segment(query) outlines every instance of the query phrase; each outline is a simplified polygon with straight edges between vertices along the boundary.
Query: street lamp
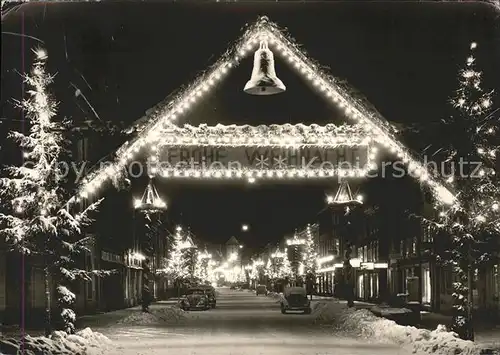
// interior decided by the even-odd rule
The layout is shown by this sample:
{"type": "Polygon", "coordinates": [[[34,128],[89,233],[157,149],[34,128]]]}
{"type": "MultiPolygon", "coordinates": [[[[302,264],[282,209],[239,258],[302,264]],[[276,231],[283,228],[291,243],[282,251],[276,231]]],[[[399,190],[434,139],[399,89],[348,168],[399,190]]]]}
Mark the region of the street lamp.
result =
{"type": "Polygon", "coordinates": [[[242,227],[242,231],[248,231],[249,230],[249,226],[245,224],[243,224],[242,227]]]}
{"type": "Polygon", "coordinates": [[[155,186],[154,186],[152,178],[150,178],[149,182],[143,194],[141,199],[136,199],[134,202],[134,208],[147,214],[152,213],[156,213],[161,212],[167,209],[167,204],[161,199],[155,186]]]}
{"type": "MultiPolygon", "coordinates": [[[[153,182],[153,178],[150,174],[148,184],[141,198],[134,201],[134,209],[144,214],[149,219],[154,214],[159,214],[167,210],[167,203],[160,197],[156,188],[153,182]]],[[[142,287],[143,299],[142,308],[143,312],[147,312],[149,305],[148,300],[151,293],[150,284],[152,277],[149,259],[145,258],[142,261],[142,287]]],[[[146,235],[146,239],[144,242],[144,250],[149,255],[153,255],[153,258],[156,258],[154,251],[154,246],[150,238],[150,235],[146,235]]],[[[156,265],[154,261],[152,265],[156,265]]]]}
{"type": "MultiPolygon", "coordinates": [[[[327,196],[326,202],[334,208],[342,208],[345,212],[344,216],[347,216],[352,208],[363,204],[363,198],[360,194],[354,199],[348,182],[345,178],[341,182],[338,190],[335,196],[327,196]]],[[[349,308],[354,306],[354,284],[352,272],[353,268],[350,258],[351,258],[352,249],[350,231],[346,224],[346,233],[347,245],[344,251],[344,260],[343,267],[344,281],[348,291],[347,298],[349,308]]]]}
{"type": "Polygon", "coordinates": [[[348,208],[351,206],[361,205],[363,201],[362,195],[358,195],[355,199],[353,197],[348,181],[344,179],[341,182],[338,190],[334,196],[328,195],[326,199],[327,204],[331,205],[342,206],[348,208]]]}

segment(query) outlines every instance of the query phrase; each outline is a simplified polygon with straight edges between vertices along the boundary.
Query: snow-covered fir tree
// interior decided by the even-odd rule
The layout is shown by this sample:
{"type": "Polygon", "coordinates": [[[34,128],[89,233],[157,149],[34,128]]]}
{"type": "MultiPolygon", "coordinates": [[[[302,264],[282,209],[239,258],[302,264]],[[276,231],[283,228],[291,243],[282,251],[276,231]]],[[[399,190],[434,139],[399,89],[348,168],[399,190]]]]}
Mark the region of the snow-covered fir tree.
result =
{"type": "Polygon", "coordinates": [[[476,69],[476,43],[471,43],[470,53],[463,68],[459,71],[459,87],[451,101],[454,109],[453,115],[447,120],[443,120],[440,139],[445,141],[447,146],[439,146],[447,166],[448,182],[453,185],[456,195],[455,203],[450,207],[442,210],[438,221],[425,220],[440,234],[440,243],[437,259],[445,265],[451,265],[455,280],[453,284],[454,310],[453,330],[465,339],[473,339],[474,335],[472,324],[472,286],[475,271],[491,259],[498,248],[494,242],[500,237],[500,180],[498,172],[500,147],[499,116],[492,111],[492,92],[484,91],[481,86],[482,73],[476,69]]]}
{"type": "Polygon", "coordinates": [[[185,248],[184,251],[185,262],[185,266],[187,270],[188,275],[187,278],[192,281],[189,282],[196,282],[196,278],[197,258],[197,250],[194,248],[185,248]]]}
{"type": "Polygon", "coordinates": [[[212,266],[211,257],[209,253],[205,249],[205,251],[197,253],[196,257],[197,261],[194,267],[195,272],[194,273],[195,278],[199,279],[204,283],[211,282],[212,266]]]}
{"type": "Polygon", "coordinates": [[[304,275],[315,275],[317,268],[317,258],[318,256],[317,251],[317,247],[313,232],[311,225],[307,225],[304,235],[305,239],[305,248],[303,256],[303,269],[304,275]]]}
{"type": "Polygon", "coordinates": [[[284,274],[286,278],[292,278],[293,276],[293,272],[291,263],[288,256],[288,252],[289,251],[285,250],[285,255],[283,263],[283,274],[284,274]]]}
{"type": "Polygon", "coordinates": [[[304,275],[305,273],[305,267],[303,262],[301,261],[298,266],[297,271],[297,275],[295,275],[295,279],[298,277],[296,276],[304,275]]]}
{"type": "Polygon", "coordinates": [[[253,263],[252,267],[249,272],[249,277],[251,281],[255,281],[259,280],[259,270],[258,266],[254,264],[253,263]]]}
{"type": "Polygon", "coordinates": [[[161,269],[157,270],[157,273],[166,275],[172,279],[177,285],[184,279],[189,276],[189,268],[187,264],[186,255],[184,245],[184,236],[181,229],[178,228],[173,237],[171,248],[168,256],[165,261],[165,265],[161,269]]]}
{"type": "Polygon", "coordinates": [[[237,270],[238,268],[236,275],[236,282],[241,283],[245,283],[247,281],[246,277],[246,273],[243,267],[238,267],[237,270]]]}
{"type": "Polygon", "coordinates": [[[265,276],[271,280],[274,280],[276,277],[275,269],[272,262],[271,258],[269,258],[266,263],[264,270],[264,272],[265,276]]]}
{"type": "Polygon", "coordinates": [[[211,284],[217,281],[215,270],[214,265],[215,267],[215,263],[213,260],[209,260],[208,262],[207,271],[207,282],[211,283],[211,284]]]}
{"type": "Polygon", "coordinates": [[[306,287],[312,298],[313,289],[316,278],[316,272],[318,267],[317,260],[318,257],[316,240],[313,234],[313,230],[312,225],[308,224],[305,231],[304,235],[305,243],[305,247],[302,264],[303,276],[306,283],[306,287]]]}
{"type": "Polygon", "coordinates": [[[4,169],[0,183],[0,195],[2,200],[11,202],[0,214],[0,234],[14,250],[26,256],[32,256],[43,263],[45,282],[46,333],[49,334],[54,323],[51,311],[52,287],[51,282],[56,284],[57,299],[64,332],[73,333],[76,316],[74,310],[75,295],[71,290],[74,281],[81,279],[91,282],[93,276],[103,276],[111,272],[81,269],[77,261],[80,255],[90,252],[89,246],[92,240],[84,235],[83,228],[91,222],[89,213],[95,210],[100,200],[77,211],[72,210],[73,191],[61,163],[68,158],[66,143],[68,138],[63,135],[69,123],[56,120],[57,104],[48,92],[48,87],[54,79],[46,71],[47,52],[42,48],[34,50],[35,58],[31,73],[25,77],[25,82],[29,86],[28,95],[19,105],[24,111],[29,121],[29,129],[27,133],[12,131],[9,136],[18,143],[23,155],[23,164],[4,169]]]}
{"type": "Polygon", "coordinates": [[[290,262],[288,258],[287,252],[282,252],[278,249],[268,260],[265,270],[267,276],[272,280],[276,281],[277,280],[283,280],[291,277],[292,273],[290,262]]]}

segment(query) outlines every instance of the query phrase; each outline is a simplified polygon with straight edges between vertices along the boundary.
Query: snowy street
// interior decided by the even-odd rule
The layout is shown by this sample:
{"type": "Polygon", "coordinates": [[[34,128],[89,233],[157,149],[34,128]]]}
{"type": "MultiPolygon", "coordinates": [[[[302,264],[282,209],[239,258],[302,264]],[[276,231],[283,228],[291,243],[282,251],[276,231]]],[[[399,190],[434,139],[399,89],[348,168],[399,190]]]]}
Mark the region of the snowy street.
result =
{"type": "MultiPolygon", "coordinates": [[[[370,343],[350,337],[335,334],[330,325],[314,323],[314,315],[294,314],[281,315],[278,301],[270,297],[258,296],[248,291],[235,291],[223,288],[218,290],[217,308],[209,311],[194,311],[186,312],[186,317],[175,322],[151,321],[139,314],[126,316],[124,311],[118,311],[130,320],[121,324],[114,319],[104,323],[102,317],[113,318],[111,314],[88,320],[89,326],[107,336],[119,347],[109,354],[131,355],[148,354],[169,354],[173,353],[181,355],[194,354],[242,355],[271,354],[334,354],[338,355],[375,354],[409,354],[391,345],[370,343]]],[[[160,313],[161,307],[166,307],[166,303],[160,303],[152,306],[152,314],[160,313]]],[[[140,313],[140,309],[127,311],[140,313]]]]}

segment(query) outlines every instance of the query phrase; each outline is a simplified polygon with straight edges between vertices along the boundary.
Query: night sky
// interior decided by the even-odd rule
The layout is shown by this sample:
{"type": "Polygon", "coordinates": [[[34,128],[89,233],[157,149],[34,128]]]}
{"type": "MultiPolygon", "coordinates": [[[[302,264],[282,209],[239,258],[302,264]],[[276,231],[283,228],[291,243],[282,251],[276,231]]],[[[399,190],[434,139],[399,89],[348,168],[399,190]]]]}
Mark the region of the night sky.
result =
{"type": "MultiPolygon", "coordinates": [[[[144,115],[145,111],[182,86],[188,84],[201,72],[216,61],[226,48],[242,34],[242,28],[260,15],[266,15],[291,34],[307,53],[337,77],[345,79],[360,92],[390,121],[404,124],[436,121],[448,115],[447,99],[457,84],[456,73],[465,60],[471,40],[478,43],[477,62],[484,75],[484,87],[500,89],[500,52],[499,19],[489,6],[478,3],[362,3],[352,2],[312,4],[295,3],[243,4],[239,3],[179,4],[107,2],[89,3],[30,4],[9,15],[2,24],[2,119],[20,119],[19,112],[12,108],[12,98],[19,98],[22,93],[19,72],[28,69],[32,59],[31,48],[41,42],[12,33],[33,36],[44,42],[49,54],[49,71],[57,73],[52,90],[60,104],[60,116],[71,117],[75,122],[96,117],[81,97],[75,97],[75,87],[80,89],[102,120],[131,123],[144,115]]],[[[209,241],[223,242],[233,234],[249,245],[258,246],[280,238],[284,233],[313,220],[324,205],[325,191],[335,187],[334,183],[260,183],[254,186],[241,183],[192,183],[167,181],[158,188],[169,199],[169,217],[191,226],[198,236],[209,241]],[[250,224],[252,230],[244,235],[239,231],[242,223],[250,224]]],[[[251,73],[253,56],[248,57],[218,88],[179,122],[194,124],[265,124],[342,122],[342,116],[293,71],[275,52],[277,76],[287,85],[287,93],[269,97],[257,97],[244,94],[242,90],[251,73]]],[[[109,154],[96,148],[97,157],[109,154]]],[[[144,187],[135,183],[134,191],[144,187]]]]}

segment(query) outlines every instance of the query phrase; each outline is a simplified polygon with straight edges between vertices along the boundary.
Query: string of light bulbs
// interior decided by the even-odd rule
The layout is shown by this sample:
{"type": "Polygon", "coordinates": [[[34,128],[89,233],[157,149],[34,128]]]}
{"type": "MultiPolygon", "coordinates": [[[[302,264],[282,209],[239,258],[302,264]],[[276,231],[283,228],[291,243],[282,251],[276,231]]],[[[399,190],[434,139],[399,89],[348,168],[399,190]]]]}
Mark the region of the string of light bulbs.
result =
{"type": "Polygon", "coordinates": [[[327,99],[343,110],[346,116],[360,124],[364,125],[376,140],[407,164],[408,168],[413,175],[418,177],[421,182],[426,183],[439,203],[450,205],[456,202],[455,196],[437,179],[429,175],[427,170],[419,160],[412,157],[411,152],[395,138],[393,130],[375,110],[366,108],[360,103],[361,99],[350,97],[349,93],[328,76],[289,39],[278,26],[268,21],[267,17],[261,17],[254,25],[250,27],[229,53],[217,62],[215,66],[204,74],[189,87],[168,104],[163,103],[150,111],[150,125],[140,128],[139,136],[131,143],[127,143],[117,151],[117,157],[114,164],[98,170],[85,179],[80,189],[80,196],[84,197],[93,194],[108,180],[116,179],[118,174],[123,172],[123,167],[135,157],[143,147],[150,145],[160,139],[161,128],[170,125],[175,122],[219,83],[231,69],[238,65],[242,59],[252,51],[259,42],[265,41],[280,54],[321,92],[325,95],[327,99]]]}
{"type": "Polygon", "coordinates": [[[279,147],[297,147],[312,146],[321,147],[342,145],[347,146],[369,145],[373,140],[362,125],[340,125],[328,124],[324,126],[299,124],[295,125],[288,124],[280,125],[265,125],[255,126],[245,125],[241,126],[235,125],[219,125],[213,126],[202,125],[198,126],[185,125],[182,127],[171,125],[162,129],[159,135],[160,139],[150,146],[152,151],[162,147],[183,146],[256,146],[279,147]]]}

